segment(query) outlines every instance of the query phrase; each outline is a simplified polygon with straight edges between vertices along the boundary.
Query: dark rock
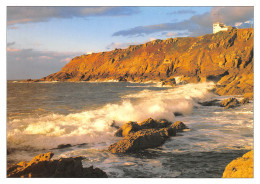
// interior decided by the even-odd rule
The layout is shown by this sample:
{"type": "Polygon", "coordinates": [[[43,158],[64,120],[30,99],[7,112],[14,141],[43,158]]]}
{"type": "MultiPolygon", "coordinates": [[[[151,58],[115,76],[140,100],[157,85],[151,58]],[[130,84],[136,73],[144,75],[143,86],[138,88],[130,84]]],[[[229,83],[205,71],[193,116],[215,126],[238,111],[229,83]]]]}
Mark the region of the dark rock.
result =
{"type": "Polygon", "coordinates": [[[170,129],[176,129],[177,132],[181,132],[185,129],[189,129],[184,123],[180,121],[177,121],[168,128],[170,129]]]}
{"type": "Polygon", "coordinates": [[[249,98],[247,97],[245,98],[244,98],[239,102],[242,104],[250,103],[249,102],[249,98]]]}
{"type": "Polygon", "coordinates": [[[115,124],[115,122],[114,120],[110,126],[115,128],[117,129],[121,128],[119,126],[115,124]]]}
{"type": "Polygon", "coordinates": [[[132,132],[126,135],[123,139],[118,142],[113,144],[108,147],[108,151],[112,152],[113,153],[120,153],[135,152],[144,149],[157,147],[163,144],[169,137],[174,136],[175,136],[177,131],[181,131],[184,129],[188,129],[188,127],[183,123],[179,121],[178,121],[173,124],[172,124],[166,120],[160,120],[159,122],[150,118],[145,121],[141,123],[140,127],[142,126],[146,128],[136,132],[132,132]],[[149,129],[147,127],[154,127],[149,129]]]}
{"type": "Polygon", "coordinates": [[[158,128],[165,128],[170,126],[171,124],[172,126],[172,123],[165,119],[161,119],[160,121],[159,119],[158,128]]]}
{"type": "Polygon", "coordinates": [[[236,98],[229,98],[227,99],[226,99],[222,101],[221,100],[220,106],[223,107],[225,108],[223,109],[233,108],[239,106],[240,103],[239,102],[236,98]]]}
{"type": "Polygon", "coordinates": [[[203,106],[219,106],[220,104],[220,100],[214,99],[214,100],[202,102],[199,102],[197,103],[203,106]]]}
{"type": "Polygon", "coordinates": [[[106,173],[103,171],[97,168],[94,169],[93,166],[87,168],[83,168],[81,161],[83,157],[60,158],[59,160],[51,160],[51,159],[54,154],[51,152],[45,154],[41,154],[33,158],[30,162],[26,163],[27,162],[21,162],[17,164],[14,164],[7,169],[7,177],[11,177],[15,178],[20,177],[46,178],[60,177],[63,178],[95,178],[108,177],[106,173]]]}
{"type": "Polygon", "coordinates": [[[174,116],[182,116],[184,115],[180,112],[174,112],[174,116]]]}
{"type": "Polygon", "coordinates": [[[175,78],[171,78],[173,79],[164,80],[166,81],[161,81],[161,85],[164,86],[165,86],[165,85],[174,87],[176,84],[175,78]]]}
{"type": "Polygon", "coordinates": [[[149,118],[143,121],[144,122],[139,123],[139,126],[143,129],[158,128],[159,124],[157,121],[151,118],[149,118]]]}
{"type": "Polygon", "coordinates": [[[61,149],[71,147],[73,146],[70,144],[61,144],[59,145],[58,145],[57,149],[61,149]]]}
{"type": "Polygon", "coordinates": [[[121,153],[134,152],[145,149],[157,147],[163,144],[166,140],[168,138],[167,131],[164,129],[160,130],[150,129],[148,130],[141,130],[136,132],[136,133],[128,135],[118,142],[113,144],[109,146],[108,151],[112,152],[113,153],[121,153]]]}
{"type": "Polygon", "coordinates": [[[168,128],[166,128],[167,134],[169,137],[174,136],[176,136],[176,131],[177,133],[176,127],[172,127],[172,126],[168,128]]]}

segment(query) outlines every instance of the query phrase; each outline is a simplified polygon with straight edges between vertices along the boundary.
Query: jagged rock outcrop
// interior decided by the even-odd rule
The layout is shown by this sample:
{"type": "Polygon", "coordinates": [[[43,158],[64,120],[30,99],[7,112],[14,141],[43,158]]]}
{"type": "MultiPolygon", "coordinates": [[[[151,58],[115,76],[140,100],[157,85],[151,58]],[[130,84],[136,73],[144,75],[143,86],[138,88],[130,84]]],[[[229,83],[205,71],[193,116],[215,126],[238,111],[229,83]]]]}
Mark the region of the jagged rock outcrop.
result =
{"type": "Polygon", "coordinates": [[[145,149],[150,148],[154,148],[162,145],[169,137],[177,135],[176,134],[176,132],[180,132],[185,129],[189,129],[188,128],[183,122],[179,121],[176,122],[172,124],[166,120],[160,120],[162,121],[155,120],[151,118],[148,118],[148,119],[138,124],[139,123],[133,122],[129,122],[125,124],[120,128],[116,131],[115,136],[124,137],[123,139],[118,142],[113,144],[108,147],[108,151],[112,152],[113,153],[123,153],[134,152],[145,149]]]}
{"type": "Polygon", "coordinates": [[[254,158],[253,150],[245,154],[241,157],[240,157],[235,160],[234,160],[227,165],[223,174],[223,178],[253,178],[254,171],[253,173],[254,168],[253,163],[254,165],[253,156],[254,158]]]}
{"type": "MultiPolygon", "coordinates": [[[[170,127],[172,124],[172,123],[168,121],[163,119],[161,120],[155,120],[151,118],[149,118],[139,123],[135,122],[131,122],[126,123],[115,132],[115,136],[120,137],[124,137],[130,134],[130,133],[134,133],[140,130],[147,129],[158,129],[170,127]]],[[[178,122],[174,123],[175,124],[178,122]]]]}
{"type": "Polygon", "coordinates": [[[240,102],[235,98],[227,98],[229,99],[225,99],[220,102],[220,106],[223,107],[224,107],[224,109],[232,108],[236,107],[240,105],[240,102]]]}
{"type": "Polygon", "coordinates": [[[148,129],[144,130],[141,130],[134,133],[128,135],[118,142],[113,144],[108,147],[108,151],[112,152],[113,153],[122,153],[133,152],[149,148],[152,148],[157,147],[161,145],[165,142],[168,137],[167,133],[164,129],[160,130],[152,129],[148,129]]]}
{"type": "Polygon", "coordinates": [[[17,164],[14,164],[7,169],[7,177],[14,178],[22,177],[25,178],[29,177],[36,178],[106,178],[108,177],[106,173],[100,169],[91,167],[83,168],[81,160],[84,159],[81,157],[61,158],[57,160],[51,160],[54,154],[51,152],[46,153],[38,155],[34,157],[31,161],[27,163],[23,161],[17,164]]]}
{"type": "Polygon", "coordinates": [[[112,51],[89,54],[90,55],[82,55],[74,58],[58,72],[45,77],[39,80],[54,81],[99,81],[110,80],[143,82],[146,81],[162,81],[162,84],[166,84],[175,85],[175,77],[181,77],[182,82],[195,82],[214,81],[218,82],[216,93],[222,95],[241,94],[253,92],[253,29],[234,29],[224,32],[219,32],[215,34],[208,34],[203,36],[197,37],[170,38],[166,40],[156,40],[139,45],[134,45],[130,46],[126,49],[116,49],[112,51]]]}

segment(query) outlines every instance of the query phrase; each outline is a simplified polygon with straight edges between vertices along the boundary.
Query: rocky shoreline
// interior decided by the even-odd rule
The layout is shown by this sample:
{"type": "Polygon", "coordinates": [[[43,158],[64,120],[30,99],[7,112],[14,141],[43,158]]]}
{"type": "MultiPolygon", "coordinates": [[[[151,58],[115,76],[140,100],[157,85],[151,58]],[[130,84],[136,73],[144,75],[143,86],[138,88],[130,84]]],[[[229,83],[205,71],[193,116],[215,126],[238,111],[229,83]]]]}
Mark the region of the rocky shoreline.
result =
{"type": "MultiPolygon", "coordinates": [[[[179,121],[173,123],[164,119],[157,120],[149,118],[139,123],[131,121],[120,127],[113,123],[110,126],[116,129],[114,136],[123,138],[117,142],[110,145],[107,149],[108,152],[114,153],[122,153],[127,154],[141,151],[145,149],[159,147],[171,138],[174,138],[178,132],[191,131],[183,122],[179,121]]],[[[59,177],[80,178],[78,177],[86,178],[91,177],[89,178],[109,177],[106,173],[100,169],[91,167],[83,168],[82,163],[83,157],[79,157],[61,158],[57,160],[51,160],[54,154],[51,152],[42,154],[35,157],[29,162],[27,163],[23,161],[17,164],[10,165],[7,170],[7,177],[22,177],[55,178],[59,177]]],[[[249,169],[247,169],[247,166],[240,167],[241,164],[236,161],[231,162],[226,168],[223,177],[251,177],[253,172],[252,159],[253,153],[250,153],[249,161],[243,157],[242,161],[247,161],[246,165],[248,165],[249,169]],[[241,174],[243,169],[246,169],[247,174],[241,174]],[[238,167],[235,169],[231,168],[238,167]]],[[[239,100],[235,98],[227,98],[221,101],[215,99],[210,101],[198,102],[201,106],[219,106],[225,108],[223,109],[235,108],[250,102],[253,98],[253,94],[245,94],[242,100],[239,100]]],[[[68,144],[63,144],[54,149],[62,149],[73,146],[68,144]]]]}
{"type": "Polygon", "coordinates": [[[95,168],[92,166],[85,168],[83,168],[81,160],[83,160],[83,157],[79,157],[61,158],[56,160],[52,160],[53,155],[52,151],[35,156],[31,161],[27,163],[23,161],[18,163],[19,164],[14,164],[7,168],[7,177],[12,178],[108,178],[107,174],[99,168],[95,168]]]}

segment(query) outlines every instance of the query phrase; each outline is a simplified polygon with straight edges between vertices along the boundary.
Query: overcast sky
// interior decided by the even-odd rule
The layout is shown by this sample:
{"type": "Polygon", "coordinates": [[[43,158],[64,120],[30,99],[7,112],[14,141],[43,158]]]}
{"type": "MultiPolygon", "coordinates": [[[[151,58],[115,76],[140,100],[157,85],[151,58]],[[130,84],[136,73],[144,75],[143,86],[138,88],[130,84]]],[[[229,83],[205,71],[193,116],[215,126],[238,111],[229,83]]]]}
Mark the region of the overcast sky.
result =
{"type": "Polygon", "coordinates": [[[253,7],[7,7],[7,80],[26,79],[30,78],[34,79],[43,77],[58,71],[74,57],[83,54],[90,52],[98,52],[112,50],[116,48],[125,48],[130,45],[143,43],[155,39],[165,39],[171,37],[197,36],[212,32],[212,23],[219,20],[228,25],[241,27],[250,27],[253,22],[253,7]]]}

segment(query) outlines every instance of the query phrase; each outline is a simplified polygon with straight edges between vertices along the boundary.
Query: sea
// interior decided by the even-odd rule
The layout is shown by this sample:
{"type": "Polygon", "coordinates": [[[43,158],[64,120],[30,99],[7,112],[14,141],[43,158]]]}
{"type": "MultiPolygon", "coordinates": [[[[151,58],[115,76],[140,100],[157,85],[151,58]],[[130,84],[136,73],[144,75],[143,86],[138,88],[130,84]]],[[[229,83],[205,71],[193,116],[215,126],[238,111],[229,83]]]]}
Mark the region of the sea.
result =
{"type": "MultiPolygon", "coordinates": [[[[216,84],[212,82],[192,84],[193,83],[164,87],[157,83],[150,82],[142,83],[118,82],[114,81],[104,82],[58,82],[24,83],[20,81],[7,81],[7,165],[24,161],[29,161],[39,153],[54,152],[54,160],[63,157],[74,157],[81,156],[85,158],[82,162],[84,167],[94,166],[103,170],[112,178],[220,178],[227,164],[236,158],[253,149],[253,127],[253,101],[233,109],[227,109],[217,106],[203,106],[198,103],[216,99],[221,100],[233,96],[219,96],[213,93],[214,88],[216,84]],[[136,153],[120,154],[114,154],[107,151],[109,145],[122,139],[113,135],[117,129],[113,125],[121,126],[129,121],[140,122],[150,117],[156,119],[166,119],[172,122],[181,121],[189,127],[189,131],[179,132],[176,137],[171,137],[166,143],[157,148],[142,150],[136,153]],[[175,116],[176,113],[182,116],[175,116]]],[[[242,95],[235,98],[242,99],[242,95]]]]}

